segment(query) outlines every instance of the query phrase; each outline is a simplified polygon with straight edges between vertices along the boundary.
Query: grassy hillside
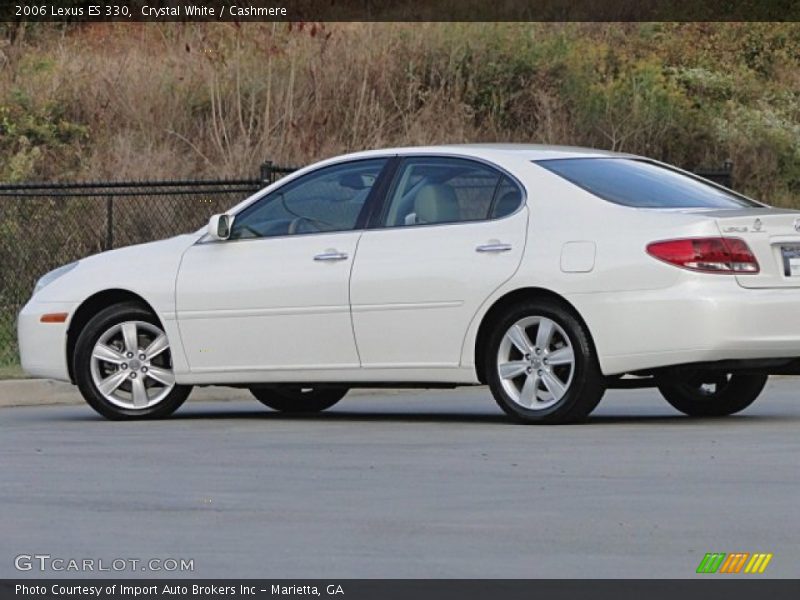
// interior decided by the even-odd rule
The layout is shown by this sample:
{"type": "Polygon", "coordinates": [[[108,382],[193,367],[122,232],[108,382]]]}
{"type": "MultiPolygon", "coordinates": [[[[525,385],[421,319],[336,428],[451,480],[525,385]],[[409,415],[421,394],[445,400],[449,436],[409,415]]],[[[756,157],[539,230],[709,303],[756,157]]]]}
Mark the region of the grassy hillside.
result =
{"type": "Polygon", "coordinates": [[[796,24],[479,24],[342,23],[293,25],[273,24],[97,24],[68,27],[44,26],[0,30],[0,130],[0,181],[252,175],[264,158],[296,165],[344,151],[389,145],[502,140],[587,145],[645,154],[690,168],[733,160],[737,187],[771,203],[800,206],[800,26],[796,24]]]}

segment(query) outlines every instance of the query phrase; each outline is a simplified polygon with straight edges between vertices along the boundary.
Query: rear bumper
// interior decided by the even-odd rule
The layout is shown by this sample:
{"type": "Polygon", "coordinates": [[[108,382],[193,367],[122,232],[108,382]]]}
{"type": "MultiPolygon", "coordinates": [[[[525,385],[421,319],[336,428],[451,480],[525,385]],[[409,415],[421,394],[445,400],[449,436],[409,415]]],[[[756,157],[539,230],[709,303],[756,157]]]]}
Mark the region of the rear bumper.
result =
{"type": "Polygon", "coordinates": [[[602,371],[608,375],[700,362],[800,357],[800,289],[744,289],[732,278],[724,276],[691,276],[672,288],[615,293],[579,294],[568,297],[586,321],[595,341],[602,371]]]}
{"type": "Polygon", "coordinates": [[[76,303],[48,302],[38,302],[32,299],[22,310],[18,317],[17,330],[22,369],[31,376],[66,381],[70,381],[67,363],[67,335],[69,320],[73,314],[76,303]],[[40,319],[43,314],[67,312],[69,317],[65,323],[42,323],[40,319]]]}

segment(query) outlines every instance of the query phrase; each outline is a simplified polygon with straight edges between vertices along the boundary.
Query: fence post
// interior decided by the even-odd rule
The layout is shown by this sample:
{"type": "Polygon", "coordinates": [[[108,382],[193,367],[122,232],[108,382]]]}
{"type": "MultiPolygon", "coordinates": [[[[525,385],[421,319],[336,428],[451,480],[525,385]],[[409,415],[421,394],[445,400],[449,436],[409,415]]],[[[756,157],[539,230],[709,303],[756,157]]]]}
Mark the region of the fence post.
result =
{"type": "Polygon", "coordinates": [[[108,195],[106,199],[106,233],[105,246],[104,250],[109,250],[113,248],[114,239],[113,232],[113,195],[108,195]]]}
{"type": "Polygon", "coordinates": [[[264,183],[272,183],[273,171],[273,162],[269,160],[265,160],[260,166],[260,180],[264,183]]]}
{"type": "Polygon", "coordinates": [[[694,173],[702,177],[706,178],[723,186],[732,189],[733,185],[733,171],[734,163],[728,158],[720,167],[710,168],[698,168],[694,170],[694,173]]]}
{"type": "Polygon", "coordinates": [[[727,183],[725,185],[729,188],[733,189],[733,170],[734,164],[731,159],[726,159],[723,164],[723,167],[726,173],[726,179],[727,183]]]}

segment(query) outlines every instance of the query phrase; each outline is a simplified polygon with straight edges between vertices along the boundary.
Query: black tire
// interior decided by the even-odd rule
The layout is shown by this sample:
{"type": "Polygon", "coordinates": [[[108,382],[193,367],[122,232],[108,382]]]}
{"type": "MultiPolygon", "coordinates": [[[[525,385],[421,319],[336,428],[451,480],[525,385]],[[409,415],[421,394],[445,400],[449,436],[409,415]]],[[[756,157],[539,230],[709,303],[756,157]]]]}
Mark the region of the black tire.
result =
{"type": "Polygon", "coordinates": [[[341,400],[348,392],[348,388],[315,387],[311,385],[307,386],[293,386],[278,385],[266,387],[256,387],[249,389],[254,397],[267,407],[277,411],[296,414],[321,412],[331,407],[341,400]]]}
{"type": "MultiPolygon", "coordinates": [[[[562,424],[579,422],[585,419],[597,405],[605,392],[606,382],[600,370],[595,351],[587,329],[571,311],[558,302],[549,300],[531,300],[514,305],[495,321],[487,340],[486,350],[483,356],[486,378],[495,400],[505,413],[518,422],[532,424],[562,424]],[[501,343],[512,326],[527,318],[548,319],[560,327],[559,337],[566,335],[573,350],[574,361],[570,367],[573,371],[563,396],[556,402],[554,393],[549,401],[555,403],[544,408],[529,409],[521,405],[511,397],[504,387],[498,366],[501,343]]],[[[537,403],[539,394],[547,393],[543,390],[535,393],[537,403]]],[[[566,339],[559,342],[566,345],[566,339]]],[[[545,354],[551,350],[545,348],[545,354]]]]}
{"type": "MultiPolygon", "coordinates": [[[[97,313],[86,325],[80,333],[77,341],[73,359],[73,366],[76,383],[82,395],[89,405],[101,415],[112,420],[149,419],[163,418],[170,415],[181,406],[188,396],[193,387],[176,384],[168,394],[156,404],[143,408],[127,408],[116,405],[107,399],[100,391],[93,380],[91,367],[92,353],[95,345],[102,335],[116,325],[126,322],[133,321],[148,323],[161,330],[161,325],[156,317],[148,310],[135,302],[126,302],[111,306],[97,313]]],[[[171,368],[171,357],[167,349],[158,358],[160,365],[171,368]]]]}
{"type": "Polygon", "coordinates": [[[688,371],[684,370],[661,378],[658,384],[658,389],[669,404],[684,414],[694,417],[717,417],[726,416],[742,411],[753,403],[763,390],[768,380],[768,375],[761,373],[741,372],[727,373],[708,371],[688,371]]]}

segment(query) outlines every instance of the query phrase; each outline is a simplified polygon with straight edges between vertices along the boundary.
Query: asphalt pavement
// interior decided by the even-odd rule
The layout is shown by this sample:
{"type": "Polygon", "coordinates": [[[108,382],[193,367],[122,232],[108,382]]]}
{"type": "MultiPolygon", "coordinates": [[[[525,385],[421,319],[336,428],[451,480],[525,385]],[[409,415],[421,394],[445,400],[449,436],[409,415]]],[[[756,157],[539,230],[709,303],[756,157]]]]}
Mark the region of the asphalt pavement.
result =
{"type": "Polygon", "coordinates": [[[706,552],[767,552],[775,554],[764,575],[728,575],[723,577],[797,577],[800,573],[800,379],[772,380],[765,394],[743,414],[721,419],[688,419],[675,411],[654,391],[611,391],[587,424],[552,427],[515,425],[505,419],[484,387],[449,391],[359,392],[324,414],[301,418],[278,415],[237,392],[233,402],[189,402],[171,419],[155,422],[107,422],[83,405],[0,408],[0,577],[47,576],[329,578],[470,578],[691,577],[706,552]],[[193,571],[167,573],[127,569],[117,572],[16,571],[15,556],[37,554],[66,560],[102,559],[107,568],[113,559],[192,559],[193,571]]]}

